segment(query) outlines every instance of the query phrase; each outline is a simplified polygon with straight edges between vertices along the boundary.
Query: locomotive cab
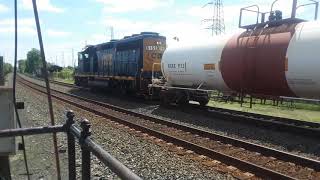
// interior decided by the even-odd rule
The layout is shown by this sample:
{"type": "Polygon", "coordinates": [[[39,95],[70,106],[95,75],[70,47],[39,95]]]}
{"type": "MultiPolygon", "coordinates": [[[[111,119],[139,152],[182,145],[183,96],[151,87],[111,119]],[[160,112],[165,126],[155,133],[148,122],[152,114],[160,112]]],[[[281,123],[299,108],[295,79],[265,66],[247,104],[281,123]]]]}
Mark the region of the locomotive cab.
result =
{"type": "Polygon", "coordinates": [[[92,75],[96,66],[96,56],[94,52],[94,47],[92,46],[86,46],[84,50],[78,53],[78,69],[76,73],[75,80],[75,84],[79,86],[87,86],[89,81],[90,75],[92,75]]]}

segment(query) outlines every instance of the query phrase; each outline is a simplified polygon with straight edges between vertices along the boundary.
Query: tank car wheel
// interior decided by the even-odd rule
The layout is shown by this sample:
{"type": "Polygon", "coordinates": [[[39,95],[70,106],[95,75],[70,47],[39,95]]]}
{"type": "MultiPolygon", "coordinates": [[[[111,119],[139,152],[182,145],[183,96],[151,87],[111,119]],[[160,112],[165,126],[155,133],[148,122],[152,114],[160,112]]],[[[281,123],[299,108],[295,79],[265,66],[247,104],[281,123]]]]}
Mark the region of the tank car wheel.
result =
{"type": "Polygon", "coordinates": [[[209,100],[201,100],[200,102],[199,100],[200,106],[204,107],[208,104],[209,100]]]}

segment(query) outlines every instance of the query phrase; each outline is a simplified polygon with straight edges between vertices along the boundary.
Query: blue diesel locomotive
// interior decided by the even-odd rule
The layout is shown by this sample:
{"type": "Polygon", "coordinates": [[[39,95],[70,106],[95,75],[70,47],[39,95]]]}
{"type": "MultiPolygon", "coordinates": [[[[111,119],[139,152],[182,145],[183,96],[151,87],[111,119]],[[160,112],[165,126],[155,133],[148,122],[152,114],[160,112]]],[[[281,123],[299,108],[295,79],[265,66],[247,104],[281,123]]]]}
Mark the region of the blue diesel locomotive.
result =
{"type": "Polygon", "coordinates": [[[166,47],[166,39],[165,37],[153,32],[143,32],[139,34],[134,34],[131,36],[127,36],[120,40],[111,40],[110,42],[94,45],[85,46],[84,50],[78,53],[78,69],[75,75],[75,84],[79,86],[94,87],[100,87],[113,89],[117,91],[121,91],[122,93],[131,92],[142,95],[148,95],[149,93],[148,85],[151,84],[152,76],[157,77],[161,77],[161,59],[166,47]]]}

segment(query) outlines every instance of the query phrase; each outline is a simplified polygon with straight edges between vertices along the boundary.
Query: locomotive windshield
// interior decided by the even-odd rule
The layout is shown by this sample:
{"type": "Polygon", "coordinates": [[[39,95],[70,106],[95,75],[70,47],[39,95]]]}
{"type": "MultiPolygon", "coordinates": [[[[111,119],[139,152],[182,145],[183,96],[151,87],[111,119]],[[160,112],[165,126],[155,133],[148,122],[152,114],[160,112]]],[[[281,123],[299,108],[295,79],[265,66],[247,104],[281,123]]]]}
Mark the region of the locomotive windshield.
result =
{"type": "Polygon", "coordinates": [[[78,54],[79,60],[83,60],[88,59],[89,55],[86,53],[80,53],[78,54]]]}

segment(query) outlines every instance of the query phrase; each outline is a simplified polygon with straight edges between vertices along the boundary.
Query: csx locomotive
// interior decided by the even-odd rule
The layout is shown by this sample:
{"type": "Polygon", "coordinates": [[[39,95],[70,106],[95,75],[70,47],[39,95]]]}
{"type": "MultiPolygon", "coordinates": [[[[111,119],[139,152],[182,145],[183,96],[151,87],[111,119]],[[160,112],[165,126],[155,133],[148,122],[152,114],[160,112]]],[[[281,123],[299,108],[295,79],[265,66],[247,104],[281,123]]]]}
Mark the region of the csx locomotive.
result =
{"type": "Polygon", "coordinates": [[[166,47],[166,39],[165,37],[153,32],[142,32],[142,33],[124,37],[123,39],[117,40],[112,40],[109,42],[85,47],[83,51],[78,53],[78,69],[75,75],[75,84],[80,86],[101,87],[114,89],[123,93],[132,92],[141,95],[148,95],[148,86],[151,82],[152,76],[156,78],[161,76],[160,62],[166,47]]]}

